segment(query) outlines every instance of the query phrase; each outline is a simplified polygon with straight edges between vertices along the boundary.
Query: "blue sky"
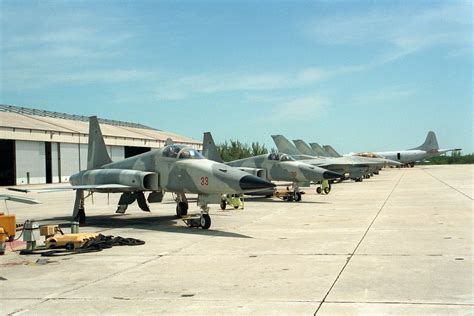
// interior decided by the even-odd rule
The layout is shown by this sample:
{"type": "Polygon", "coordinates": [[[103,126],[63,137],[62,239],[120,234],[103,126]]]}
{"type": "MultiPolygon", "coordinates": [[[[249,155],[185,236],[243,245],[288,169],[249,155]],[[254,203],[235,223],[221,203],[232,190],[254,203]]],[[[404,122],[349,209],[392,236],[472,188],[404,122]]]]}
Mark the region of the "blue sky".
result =
{"type": "Polygon", "coordinates": [[[332,145],[341,152],[410,148],[420,144],[429,130],[435,130],[441,147],[462,147],[464,152],[473,152],[472,5],[470,1],[138,1],[2,1],[0,3],[1,66],[0,103],[137,122],[200,139],[203,131],[211,131],[218,142],[232,138],[246,142],[257,141],[273,147],[270,134],[283,134],[292,139],[298,138],[332,145]]]}

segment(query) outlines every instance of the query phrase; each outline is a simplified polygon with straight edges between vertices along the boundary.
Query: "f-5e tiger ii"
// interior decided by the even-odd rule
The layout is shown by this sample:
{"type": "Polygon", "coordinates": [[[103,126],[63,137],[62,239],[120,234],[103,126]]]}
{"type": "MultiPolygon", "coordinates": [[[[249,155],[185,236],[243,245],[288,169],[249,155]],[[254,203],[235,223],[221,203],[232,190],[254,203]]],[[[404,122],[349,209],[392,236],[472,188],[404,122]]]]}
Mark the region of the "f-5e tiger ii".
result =
{"type": "MultiPolygon", "coordinates": [[[[225,164],[239,169],[266,179],[272,181],[283,181],[292,182],[293,191],[290,201],[300,201],[301,197],[300,186],[309,186],[310,182],[321,182],[322,180],[337,179],[343,175],[319,167],[310,165],[296,160],[287,154],[279,153],[270,153],[227,162],[225,164]]],[[[218,152],[211,133],[204,133],[203,144],[203,153],[208,159],[223,162],[218,152]]]]}
{"type": "Polygon", "coordinates": [[[113,163],[107,152],[98,121],[96,117],[90,117],[87,170],[81,171],[71,176],[69,181],[72,186],[64,189],[76,189],[76,195],[73,213],[73,218],[85,221],[84,200],[84,191],[104,193],[122,193],[120,198],[117,212],[124,213],[128,205],[136,201],[142,210],[150,212],[147,203],[161,202],[165,192],[172,192],[176,194],[176,214],[180,217],[187,215],[188,207],[186,193],[198,194],[197,205],[201,208],[201,213],[198,219],[199,226],[205,229],[209,228],[211,224],[208,204],[220,203],[221,194],[239,194],[272,188],[276,186],[270,182],[227,165],[206,159],[197,151],[192,148],[178,145],[172,145],[135,156],[113,163]],[[145,192],[150,192],[146,200],[145,192]]]}

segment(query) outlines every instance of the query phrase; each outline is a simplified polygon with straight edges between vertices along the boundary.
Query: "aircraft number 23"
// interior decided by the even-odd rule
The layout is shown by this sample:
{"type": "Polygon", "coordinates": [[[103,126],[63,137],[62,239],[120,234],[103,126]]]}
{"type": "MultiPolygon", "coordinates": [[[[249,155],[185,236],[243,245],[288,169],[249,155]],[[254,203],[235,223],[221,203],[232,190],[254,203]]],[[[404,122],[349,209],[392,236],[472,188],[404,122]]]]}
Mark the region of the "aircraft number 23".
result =
{"type": "Polygon", "coordinates": [[[204,186],[208,186],[209,180],[208,182],[208,177],[201,177],[201,185],[204,186]]]}

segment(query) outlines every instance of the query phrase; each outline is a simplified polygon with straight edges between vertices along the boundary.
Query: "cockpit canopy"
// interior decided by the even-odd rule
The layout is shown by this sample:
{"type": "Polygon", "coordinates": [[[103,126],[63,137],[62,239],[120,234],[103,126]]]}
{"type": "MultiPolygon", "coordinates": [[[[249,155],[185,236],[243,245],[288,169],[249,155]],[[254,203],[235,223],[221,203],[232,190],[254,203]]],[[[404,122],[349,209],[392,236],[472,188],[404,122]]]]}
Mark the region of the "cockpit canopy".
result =
{"type": "Polygon", "coordinates": [[[383,158],[383,157],[379,155],[372,152],[359,152],[361,153],[357,153],[353,155],[357,156],[371,158],[383,158]]]}
{"type": "Polygon", "coordinates": [[[172,158],[185,159],[206,159],[198,151],[190,147],[187,147],[179,145],[171,145],[166,147],[165,147],[162,153],[163,158],[164,157],[172,158]]]}
{"type": "Polygon", "coordinates": [[[280,153],[272,153],[268,155],[268,160],[279,161],[283,161],[281,162],[288,161],[295,161],[295,159],[290,156],[286,154],[280,153]]]}

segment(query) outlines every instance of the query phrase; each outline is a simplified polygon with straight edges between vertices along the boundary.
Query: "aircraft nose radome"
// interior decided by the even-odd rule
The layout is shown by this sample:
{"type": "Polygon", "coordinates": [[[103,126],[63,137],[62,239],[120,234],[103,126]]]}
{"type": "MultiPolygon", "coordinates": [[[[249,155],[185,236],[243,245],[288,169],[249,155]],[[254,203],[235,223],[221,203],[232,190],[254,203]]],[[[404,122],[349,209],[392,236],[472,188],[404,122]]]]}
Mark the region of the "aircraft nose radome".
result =
{"type": "Polygon", "coordinates": [[[256,191],[264,189],[271,188],[275,187],[275,184],[272,183],[261,178],[251,175],[246,175],[240,179],[240,186],[242,190],[247,191],[256,191]]]}
{"type": "Polygon", "coordinates": [[[326,179],[332,179],[341,178],[342,176],[341,174],[331,171],[325,171],[323,174],[323,178],[326,179]]]}

